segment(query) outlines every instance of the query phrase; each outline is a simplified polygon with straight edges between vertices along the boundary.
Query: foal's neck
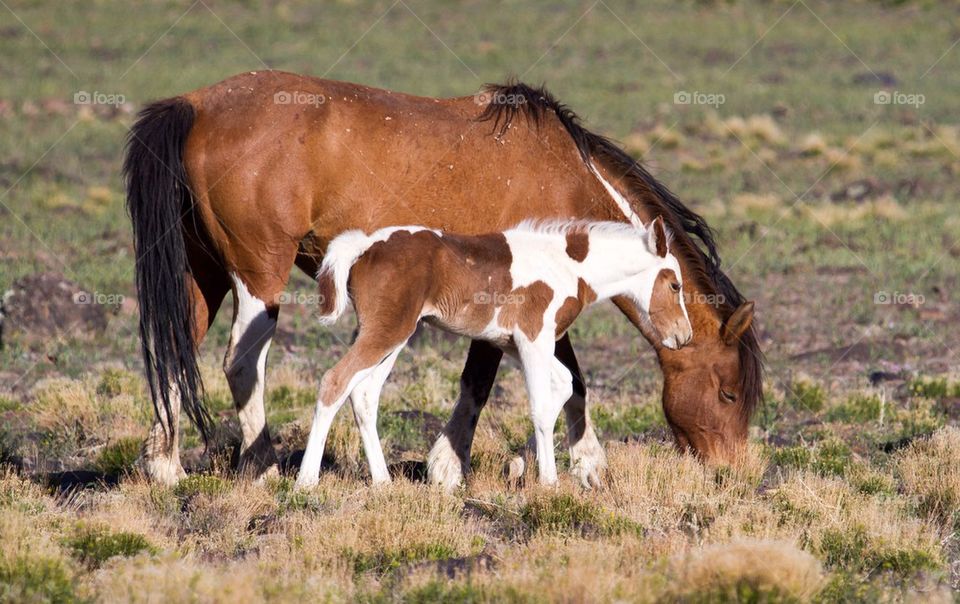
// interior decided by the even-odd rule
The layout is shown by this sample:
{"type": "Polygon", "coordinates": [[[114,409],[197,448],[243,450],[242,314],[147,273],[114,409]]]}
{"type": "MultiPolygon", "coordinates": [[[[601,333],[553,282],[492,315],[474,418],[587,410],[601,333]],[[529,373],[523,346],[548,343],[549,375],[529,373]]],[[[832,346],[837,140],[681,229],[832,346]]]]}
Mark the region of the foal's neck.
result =
{"type": "Polygon", "coordinates": [[[604,300],[627,292],[637,276],[652,266],[657,258],[648,248],[645,239],[641,234],[634,235],[595,233],[590,234],[588,255],[577,267],[579,275],[595,292],[599,300],[604,300]]]}

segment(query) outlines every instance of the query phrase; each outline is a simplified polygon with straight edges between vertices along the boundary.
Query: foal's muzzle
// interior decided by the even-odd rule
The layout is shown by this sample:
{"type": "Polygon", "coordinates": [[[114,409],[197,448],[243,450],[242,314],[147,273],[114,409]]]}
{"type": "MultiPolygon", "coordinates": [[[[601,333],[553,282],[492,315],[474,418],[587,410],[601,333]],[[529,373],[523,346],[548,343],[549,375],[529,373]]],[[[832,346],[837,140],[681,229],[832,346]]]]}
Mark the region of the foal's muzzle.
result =
{"type": "Polygon", "coordinates": [[[676,350],[685,346],[691,342],[693,335],[691,325],[686,321],[677,321],[673,327],[662,340],[660,344],[669,349],[676,350]]]}

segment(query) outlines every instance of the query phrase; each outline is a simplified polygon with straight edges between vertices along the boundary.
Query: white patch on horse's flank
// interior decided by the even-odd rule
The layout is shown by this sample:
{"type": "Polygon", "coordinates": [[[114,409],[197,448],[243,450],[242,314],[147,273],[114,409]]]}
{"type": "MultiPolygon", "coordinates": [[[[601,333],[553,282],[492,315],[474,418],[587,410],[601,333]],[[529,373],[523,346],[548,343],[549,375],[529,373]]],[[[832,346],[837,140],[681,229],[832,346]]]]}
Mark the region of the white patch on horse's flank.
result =
{"type": "Polygon", "coordinates": [[[335,286],[335,302],[334,309],[329,315],[320,315],[319,320],[324,325],[333,324],[345,311],[350,301],[347,288],[351,268],[366,251],[374,244],[385,240],[395,233],[401,231],[412,233],[428,230],[441,237],[441,232],[437,230],[415,225],[409,226],[397,226],[382,228],[368,235],[360,230],[345,231],[332,240],[325,251],[323,262],[317,272],[316,279],[319,280],[324,273],[332,272],[335,286]]]}
{"type": "Polygon", "coordinates": [[[263,401],[265,388],[265,366],[268,353],[277,322],[268,314],[265,302],[252,294],[238,274],[229,273],[234,285],[236,315],[231,330],[230,342],[224,364],[224,370],[234,396],[238,393],[249,392],[248,400],[236,400],[243,439],[242,453],[259,437],[266,423],[263,401]],[[241,344],[246,348],[240,349],[241,344]]]}
{"type": "Polygon", "coordinates": [[[633,210],[630,205],[627,199],[608,182],[591,163],[588,163],[588,168],[601,183],[613,199],[627,220],[636,227],[643,229],[644,227],[643,223],[633,210]]]}

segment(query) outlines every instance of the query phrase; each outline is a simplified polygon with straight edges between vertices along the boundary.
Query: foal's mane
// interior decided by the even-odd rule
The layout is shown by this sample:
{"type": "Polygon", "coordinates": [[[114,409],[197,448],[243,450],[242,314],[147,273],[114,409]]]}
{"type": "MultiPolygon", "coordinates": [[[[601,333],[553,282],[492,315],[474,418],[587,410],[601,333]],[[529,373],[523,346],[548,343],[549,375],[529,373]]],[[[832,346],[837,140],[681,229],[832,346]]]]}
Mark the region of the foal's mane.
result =
{"type": "MultiPolygon", "coordinates": [[[[478,119],[482,121],[492,121],[499,136],[504,134],[518,115],[525,117],[538,128],[550,113],[554,114],[572,139],[583,161],[589,166],[599,161],[624,181],[634,203],[640,203],[654,215],[661,214],[666,224],[675,235],[677,253],[693,271],[697,284],[718,302],[715,306],[723,322],[746,300],[720,268],[721,261],[712,230],[703,218],[686,206],[665,186],[659,182],[636,160],[610,139],[587,130],[576,113],[558,100],[543,86],[535,88],[521,82],[510,82],[504,85],[488,84],[484,89],[491,100],[478,119]],[[702,242],[703,248],[695,242],[694,236],[702,242]]],[[[749,418],[762,398],[763,357],[755,329],[752,325],[740,338],[738,348],[741,372],[741,412],[749,418]]]]}
{"type": "MultiPolygon", "coordinates": [[[[593,233],[603,236],[630,238],[646,238],[646,233],[638,229],[629,223],[610,221],[601,221],[557,219],[526,219],[507,230],[511,231],[519,231],[552,235],[563,235],[573,232],[593,233]]],[[[665,233],[668,245],[672,240],[672,231],[665,227],[665,233]]]]}

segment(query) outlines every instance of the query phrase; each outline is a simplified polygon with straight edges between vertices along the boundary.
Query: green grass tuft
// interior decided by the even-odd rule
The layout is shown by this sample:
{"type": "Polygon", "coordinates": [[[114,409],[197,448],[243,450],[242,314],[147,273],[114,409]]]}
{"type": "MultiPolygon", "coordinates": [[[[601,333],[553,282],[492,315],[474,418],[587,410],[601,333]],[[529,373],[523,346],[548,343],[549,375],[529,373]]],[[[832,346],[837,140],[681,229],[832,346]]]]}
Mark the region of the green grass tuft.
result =
{"type": "Polygon", "coordinates": [[[853,396],[843,403],[828,410],[826,416],[827,422],[861,423],[879,420],[882,414],[884,401],[878,396],[859,393],[853,396]]]}
{"type": "Polygon", "coordinates": [[[564,535],[584,535],[595,534],[601,536],[612,536],[629,532],[642,534],[643,530],[641,525],[627,518],[606,511],[601,507],[587,500],[568,494],[552,496],[537,496],[520,507],[519,514],[520,520],[530,533],[540,532],[564,535]]]}
{"type": "Polygon", "coordinates": [[[80,529],[76,535],[68,540],[66,544],[72,550],[74,557],[91,568],[98,568],[109,559],[117,556],[130,557],[143,552],[153,553],[157,551],[142,534],[126,532],[111,532],[106,528],[99,528],[85,527],[80,529]]]}
{"type": "Polygon", "coordinates": [[[174,488],[174,494],[181,499],[185,499],[200,495],[214,496],[222,494],[229,490],[229,483],[225,480],[217,476],[206,474],[192,474],[179,481],[174,488]]]}
{"type": "Polygon", "coordinates": [[[355,574],[372,573],[378,575],[384,575],[406,564],[428,561],[436,561],[456,557],[457,553],[449,544],[428,542],[426,543],[413,543],[405,545],[398,549],[382,550],[371,553],[349,552],[344,553],[345,557],[352,560],[352,566],[355,574]]]}
{"type": "Polygon", "coordinates": [[[95,469],[109,476],[123,476],[129,474],[134,470],[136,462],[140,455],[142,446],[142,439],[132,437],[120,439],[102,449],[94,463],[95,469]]]}
{"type": "Polygon", "coordinates": [[[826,403],[826,393],[821,385],[801,381],[792,384],[788,398],[788,404],[793,408],[800,411],[806,411],[816,413],[822,410],[826,403]]]}
{"type": "Polygon", "coordinates": [[[68,570],[60,561],[52,559],[36,559],[24,557],[17,557],[11,560],[0,560],[0,602],[46,602],[67,604],[80,601],[75,592],[68,570]]]}
{"type": "Polygon", "coordinates": [[[645,433],[655,427],[664,426],[665,422],[662,410],[655,404],[640,404],[618,408],[613,408],[596,404],[590,408],[591,418],[600,436],[604,438],[621,438],[645,433]]]}

